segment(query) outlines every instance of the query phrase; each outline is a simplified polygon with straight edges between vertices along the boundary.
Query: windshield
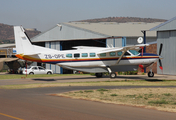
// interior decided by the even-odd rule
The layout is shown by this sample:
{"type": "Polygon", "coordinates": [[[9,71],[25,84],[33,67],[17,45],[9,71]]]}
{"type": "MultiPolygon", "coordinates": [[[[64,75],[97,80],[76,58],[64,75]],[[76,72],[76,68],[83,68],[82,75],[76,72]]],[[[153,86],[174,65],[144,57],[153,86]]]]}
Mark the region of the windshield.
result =
{"type": "Polygon", "coordinates": [[[140,53],[135,50],[128,50],[134,55],[138,55],[140,53]]]}

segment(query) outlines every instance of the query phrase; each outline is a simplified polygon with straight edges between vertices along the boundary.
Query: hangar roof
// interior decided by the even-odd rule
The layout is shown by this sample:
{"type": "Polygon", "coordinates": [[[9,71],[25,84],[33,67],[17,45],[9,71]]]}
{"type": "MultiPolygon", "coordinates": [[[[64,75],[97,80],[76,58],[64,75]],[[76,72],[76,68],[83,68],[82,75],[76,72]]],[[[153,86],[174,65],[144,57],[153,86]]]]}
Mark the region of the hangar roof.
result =
{"type": "MultiPolygon", "coordinates": [[[[132,22],[124,23],[108,22],[93,23],[81,22],[70,22],[68,23],[64,23],[66,24],[80,28],[81,28],[96,32],[110,36],[119,36],[134,37],[142,36],[144,35],[140,32],[143,30],[148,30],[162,23],[162,22],[149,23],[139,22],[132,22]]],[[[150,32],[146,35],[149,36],[153,37],[156,36],[156,32],[150,32]]]]}
{"type": "MultiPolygon", "coordinates": [[[[37,42],[56,41],[77,40],[96,39],[103,39],[114,36],[115,37],[136,37],[143,36],[143,33],[140,31],[147,30],[148,30],[162,23],[162,22],[151,23],[137,22],[122,23],[110,22],[91,23],[85,22],[70,22],[68,23],[62,23],[58,24],[52,28],[47,31],[40,34],[32,38],[32,42],[37,42]]],[[[154,31],[151,31],[147,32],[147,37],[156,37],[156,32],[154,31]]]]}
{"type": "Polygon", "coordinates": [[[176,30],[176,17],[173,18],[157,26],[155,26],[155,27],[150,29],[150,31],[161,31],[172,30],[176,30]]]}

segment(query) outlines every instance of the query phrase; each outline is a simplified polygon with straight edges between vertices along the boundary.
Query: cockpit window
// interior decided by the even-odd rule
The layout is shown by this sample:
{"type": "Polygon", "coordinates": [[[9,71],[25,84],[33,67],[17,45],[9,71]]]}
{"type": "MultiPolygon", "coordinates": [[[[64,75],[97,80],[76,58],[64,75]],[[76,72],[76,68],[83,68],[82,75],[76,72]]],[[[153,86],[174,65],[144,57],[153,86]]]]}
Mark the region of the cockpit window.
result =
{"type": "Polygon", "coordinates": [[[135,50],[128,50],[134,55],[138,55],[140,53],[135,50]]]}
{"type": "Polygon", "coordinates": [[[124,56],[129,56],[132,55],[127,52],[125,52],[124,56]]]}

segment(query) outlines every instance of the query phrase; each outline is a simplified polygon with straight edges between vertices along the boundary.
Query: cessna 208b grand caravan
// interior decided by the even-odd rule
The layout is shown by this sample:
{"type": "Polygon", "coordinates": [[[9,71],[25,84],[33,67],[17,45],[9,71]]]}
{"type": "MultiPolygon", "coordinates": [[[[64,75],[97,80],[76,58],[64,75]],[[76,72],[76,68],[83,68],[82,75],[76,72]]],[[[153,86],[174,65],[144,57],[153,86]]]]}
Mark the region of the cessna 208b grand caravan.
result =
{"type": "MultiPolygon", "coordinates": [[[[137,70],[140,65],[144,68],[151,66],[157,61],[159,60],[160,66],[162,68],[160,57],[162,46],[161,44],[160,51],[159,55],[155,54],[147,53],[141,53],[137,52],[140,48],[141,47],[147,46],[150,44],[142,44],[130,46],[122,47],[102,48],[104,47],[88,47],[84,46],[72,47],[76,49],[74,50],[66,50],[60,51],[48,48],[32,45],[30,40],[22,26],[14,26],[14,30],[16,47],[17,52],[16,57],[17,57],[24,60],[38,62],[53,64],[55,64],[67,69],[69,69],[86,72],[91,73],[95,73],[96,77],[102,77],[102,73],[107,72],[109,73],[111,79],[116,77],[116,73],[114,72],[123,71],[133,71],[137,70]]],[[[148,74],[149,77],[153,77],[154,75],[151,68],[148,74]]]]}

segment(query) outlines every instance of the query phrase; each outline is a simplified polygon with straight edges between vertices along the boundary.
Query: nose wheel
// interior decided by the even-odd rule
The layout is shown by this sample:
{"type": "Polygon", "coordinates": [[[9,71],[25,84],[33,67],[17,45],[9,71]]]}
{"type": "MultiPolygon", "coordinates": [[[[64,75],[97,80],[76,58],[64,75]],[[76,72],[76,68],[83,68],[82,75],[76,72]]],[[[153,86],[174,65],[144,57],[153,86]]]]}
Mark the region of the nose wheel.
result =
{"type": "Polygon", "coordinates": [[[148,72],[148,77],[154,77],[154,73],[151,71],[148,72]]]}
{"type": "Polygon", "coordinates": [[[109,77],[112,78],[116,78],[116,73],[112,71],[111,70],[109,66],[107,66],[107,69],[109,73],[109,77]]]}

